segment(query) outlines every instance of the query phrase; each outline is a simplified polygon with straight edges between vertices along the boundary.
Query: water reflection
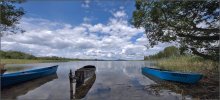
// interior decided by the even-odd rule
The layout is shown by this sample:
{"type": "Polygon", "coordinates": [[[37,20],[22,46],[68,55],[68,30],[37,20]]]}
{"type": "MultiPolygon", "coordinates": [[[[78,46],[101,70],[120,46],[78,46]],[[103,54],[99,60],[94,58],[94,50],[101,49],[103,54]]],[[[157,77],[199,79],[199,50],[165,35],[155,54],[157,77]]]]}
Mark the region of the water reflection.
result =
{"type": "Polygon", "coordinates": [[[12,99],[16,99],[18,96],[23,95],[24,95],[30,91],[35,89],[53,80],[58,78],[57,74],[52,74],[54,75],[51,75],[37,79],[30,81],[20,84],[13,86],[9,88],[6,88],[2,89],[1,94],[1,99],[7,99],[11,100],[12,99]]]}
{"type": "Polygon", "coordinates": [[[166,82],[165,80],[162,80],[154,76],[147,74],[142,71],[142,74],[151,80],[152,80],[157,83],[160,84],[166,82]]]}
{"type": "MultiPolygon", "coordinates": [[[[70,93],[70,89],[69,76],[68,74],[70,69],[74,70],[74,71],[85,65],[95,65],[96,67],[96,74],[94,83],[92,82],[91,81],[92,85],[91,87],[87,92],[86,90],[86,95],[82,96],[81,97],[82,100],[122,100],[120,99],[127,100],[147,100],[145,99],[153,100],[157,99],[164,100],[164,99],[171,100],[177,100],[181,98],[181,95],[177,94],[175,94],[175,92],[166,91],[163,95],[156,96],[151,94],[146,91],[146,86],[154,84],[158,84],[153,80],[141,74],[141,67],[146,66],[151,66],[153,62],[139,61],[76,61],[74,62],[51,63],[37,64],[26,64],[23,66],[34,66],[34,68],[38,67],[54,65],[59,65],[58,69],[57,70],[58,79],[50,81],[49,83],[41,85],[41,86],[30,91],[22,95],[15,97],[9,97],[14,95],[11,93],[6,94],[2,94],[2,96],[10,98],[15,98],[19,100],[30,99],[34,98],[39,99],[43,99],[43,100],[47,99],[56,100],[69,100],[71,95],[70,93]]],[[[22,66],[24,65],[20,65],[18,66],[22,66]]],[[[18,65],[13,65],[16,66],[18,65]]],[[[25,88],[27,87],[22,87],[25,88]]]]}
{"type": "Polygon", "coordinates": [[[76,87],[75,90],[76,88],[75,93],[75,98],[77,99],[81,99],[85,97],[89,90],[90,90],[96,79],[96,73],[93,77],[86,82],[85,81],[84,85],[77,85],[77,84],[76,82],[76,87]]]}

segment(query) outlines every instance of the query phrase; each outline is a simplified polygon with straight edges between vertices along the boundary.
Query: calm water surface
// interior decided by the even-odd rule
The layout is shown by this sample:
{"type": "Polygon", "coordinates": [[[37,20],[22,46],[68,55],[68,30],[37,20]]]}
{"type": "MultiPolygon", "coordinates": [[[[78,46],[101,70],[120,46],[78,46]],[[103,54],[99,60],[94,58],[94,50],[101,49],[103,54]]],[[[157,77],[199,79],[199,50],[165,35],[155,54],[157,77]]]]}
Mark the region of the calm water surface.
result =
{"type": "Polygon", "coordinates": [[[7,65],[12,66],[24,67],[22,68],[16,68],[19,70],[23,70],[35,68],[46,67],[53,65],[59,65],[58,69],[56,74],[41,78],[21,84],[7,89],[3,89],[1,92],[1,99],[14,99],[23,100],[28,99],[32,100],[35,99],[66,100],[70,100],[70,85],[68,75],[71,68],[74,71],[79,68],[85,65],[96,65],[96,78],[94,83],[84,98],[81,99],[88,100],[159,100],[175,100],[182,99],[182,95],[173,92],[169,90],[162,90],[157,94],[146,87],[152,84],[158,84],[141,73],[141,67],[146,66],[150,66],[154,65],[150,62],[138,61],[80,61],[78,62],[74,62],[52,63],[30,64],[18,65],[7,65]]]}

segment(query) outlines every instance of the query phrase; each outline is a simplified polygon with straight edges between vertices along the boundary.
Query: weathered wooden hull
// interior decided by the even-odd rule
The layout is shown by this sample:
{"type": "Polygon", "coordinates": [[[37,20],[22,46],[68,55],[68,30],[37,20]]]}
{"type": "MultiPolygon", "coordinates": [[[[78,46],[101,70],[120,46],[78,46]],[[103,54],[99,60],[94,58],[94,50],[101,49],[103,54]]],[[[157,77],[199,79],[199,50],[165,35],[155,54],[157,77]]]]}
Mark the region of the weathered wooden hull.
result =
{"type": "Polygon", "coordinates": [[[70,70],[69,76],[70,84],[70,98],[71,100],[80,99],[84,97],[85,97],[89,90],[92,86],[94,83],[96,79],[96,73],[95,75],[96,67],[92,65],[88,65],[86,66],[85,66],[81,68],[76,70],[75,72],[75,76],[72,75],[72,71],[70,70]]]}
{"type": "Polygon", "coordinates": [[[79,85],[80,85],[86,82],[86,81],[94,76],[96,70],[95,66],[90,65],[86,65],[88,66],[85,66],[81,68],[76,70],[75,73],[76,81],[78,84],[79,85]]]}

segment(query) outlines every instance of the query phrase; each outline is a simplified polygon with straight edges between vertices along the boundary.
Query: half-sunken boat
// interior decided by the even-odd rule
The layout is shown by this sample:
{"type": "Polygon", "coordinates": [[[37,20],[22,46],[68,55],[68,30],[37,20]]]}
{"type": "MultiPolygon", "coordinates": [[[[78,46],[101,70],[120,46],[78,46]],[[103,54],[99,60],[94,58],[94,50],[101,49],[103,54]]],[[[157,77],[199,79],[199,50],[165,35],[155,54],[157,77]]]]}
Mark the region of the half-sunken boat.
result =
{"type": "Polygon", "coordinates": [[[50,75],[56,73],[58,66],[58,65],[53,66],[44,68],[42,68],[29,70],[18,72],[13,73],[1,74],[1,88],[3,88],[7,87],[21,83],[32,80],[38,78],[50,75]]]}
{"type": "Polygon", "coordinates": [[[70,70],[69,76],[70,82],[70,96],[71,100],[76,99],[81,99],[86,96],[86,95],[94,83],[96,79],[96,73],[95,75],[96,67],[92,65],[88,65],[86,66],[85,66],[81,68],[76,70],[75,72],[75,76],[72,75],[72,71],[70,70]]]}
{"type": "Polygon", "coordinates": [[[83,84],[85,82],[89,79],[93,77],[95,75],[96,67],[92,65],[87,65],[81,68],[76,70],[75,73],[76,81],[78,84],[79,85],[83,84]]]}
{"type": "Polygon", "coordinates": [[[5,64],[0,64],[0,74],[4,74],[6,71],[5,67],[4,69],[5,64]]]}

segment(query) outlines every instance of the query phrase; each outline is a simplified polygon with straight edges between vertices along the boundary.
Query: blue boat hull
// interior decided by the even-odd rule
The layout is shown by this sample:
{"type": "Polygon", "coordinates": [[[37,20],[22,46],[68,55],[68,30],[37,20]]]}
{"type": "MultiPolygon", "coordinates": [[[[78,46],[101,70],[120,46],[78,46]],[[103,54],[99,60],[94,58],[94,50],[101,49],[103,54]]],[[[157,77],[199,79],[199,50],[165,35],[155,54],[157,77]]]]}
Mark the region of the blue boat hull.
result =
{"type": "Polygon", "coordinates": [[[56,73],[58,66],[57,64],[56,66],[46,67],[47,68],[36,69],[25,71],[13,73],[5,74],[1,75],[1,88],[3,88],[11,86],[16,84],[23,83],[23,82],[38,78],[49,75],[56,73]]]}
{"type": "Polygon", "coordinates": [[[142,67],[142,73],[145,74],[149,74],[149,75],[157,77],[164,80],[179,82],[193,84],[198,82],[202,77],[202,75],[201,74],[193,73],[187,73],[177,72],[165,70],[158,69],[146,67],[142,67]]]}

